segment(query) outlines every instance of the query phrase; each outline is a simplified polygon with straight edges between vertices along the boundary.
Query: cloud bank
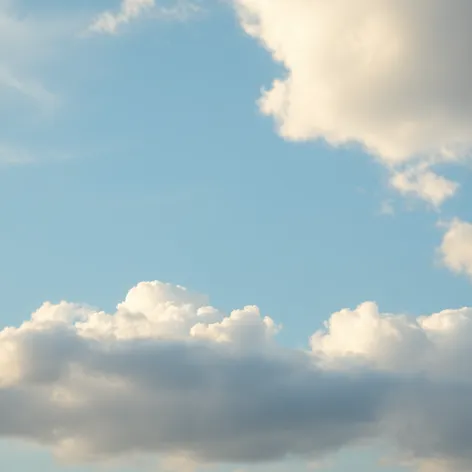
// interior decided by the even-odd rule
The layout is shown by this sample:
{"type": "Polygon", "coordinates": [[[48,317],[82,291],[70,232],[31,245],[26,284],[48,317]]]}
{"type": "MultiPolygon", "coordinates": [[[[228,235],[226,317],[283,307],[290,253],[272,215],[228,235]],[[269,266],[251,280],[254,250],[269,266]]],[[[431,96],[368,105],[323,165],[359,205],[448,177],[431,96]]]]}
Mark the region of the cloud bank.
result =
{"type": "Polygon", "coordinates": [[[280,459],[290,454],[317,460],[344,447],[381,439],[396,447],[399,457],[427,467],[440,464],[443,471],[462,470],[472,467],[472,390],[470,358],[472,354],[472,308],[450,310],[414,319],[403,315],[381,314],[372,301],[351,310],[346,309],[332,315],[324,328],[310,337],[310,347],[303,351],[281,348],[275,338],[281,327],[252,305],[226,314],[210,306],[207,298],[181,287],[157,282],[143,282],[134,287],[112,315],[84,305],[62,302],[58,304],[46,303],[19,327],[5,327],[0,333],[0,437],[21,438],[50,447],[58,455],[69,460],[95,460],[137,453],[158,453],[202,463],[250,463],[280,459]]]}
{"type": "Polygon", "coordinates": [[[472,70],[468,56],[469,47],[472,42],[472,4],[467,0],[420,0],[412,2],[408,0],[331,0],[233,0],[244,30],[259,41],[286,70],[286,76],[275,79],[271,87],[263,93],[259,103],[261,111],[275,119],[280,135],[291,140],[323,139],[336,146],[357,141],[391,170],[394,176],[392,185],[404,193],[413,194],[437,206],[455,193],[456,185],[433,173],[431,166],[439,162],[454,162],[468,157],[472,146],[470,130],[472,125],[472,93],[469,85],[472,79],[472,70]],[[398,176],[399,172],[404,173],[401,180],[398,176]]]}

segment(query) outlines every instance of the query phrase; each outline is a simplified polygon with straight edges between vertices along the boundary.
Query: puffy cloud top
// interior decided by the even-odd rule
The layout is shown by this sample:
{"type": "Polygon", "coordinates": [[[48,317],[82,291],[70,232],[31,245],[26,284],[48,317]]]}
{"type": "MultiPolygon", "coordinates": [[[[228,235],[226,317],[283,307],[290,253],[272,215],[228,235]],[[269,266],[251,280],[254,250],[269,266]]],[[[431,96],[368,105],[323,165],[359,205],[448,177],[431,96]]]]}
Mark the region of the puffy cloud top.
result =
{"type": "Polygon", "coordinates": [[[472,277],[472,224],[455,218],[453,221],[446,225],[447,229],[442,242],[439,252],[445,266],[457,273],[461,274],[465,274],[472,277]]]}
{"type": "Polygon", "coordinates": [[[380,438],[396,447],[400,457],[428,467],[440,460],[441,470],[466,470],[471,468],[472,396],[471,365],[472,309],[466,308],[415,318],[404,315],[381,314],[375,303],[369,301],[352,310],[344,309],[331,316],[324,329],[312,335],[309,350],[293,350],[280,347],[274,337],[280,328],[270,317],[263,317],[257,307],[249,306],[227,315],[210,306],[206,297],[178,286],[156,282],[143,282],[134,287],[112,315],[84,305],[62,302],[58,304],[46,303],[19,327],[6,327],[0,333],[0,436],[27,439],[51,447],[57,454],[70,459],[98,459],[137,452],[165,454],[198,462],[253,462],[277,459],[290,454],[318,458],[347,446],[380,438]]]}
{"type": "Polygon", "coordinates": [[[281,136],[293,140],[324,139],[334,145],[357,141],[389,167],[407,166],[407,174],[420,173],[411,184],[396,180],[391,183],[405,193],[412,193],[437,205],[454,193],[454,184],[432,176],[424,166],[434,162],[456,160],[466,156],[472,147],[470,131],[472,124],[472,93],[469,86],[472,76],[468,52],[472,39],[470,24],[472,5],[468,0],[397,0],[331,0],[233,0],[245,31],[260,41],[287,70],[286,76],[276,79],[260,100],[261,111],[276,118],[281,136]]]}

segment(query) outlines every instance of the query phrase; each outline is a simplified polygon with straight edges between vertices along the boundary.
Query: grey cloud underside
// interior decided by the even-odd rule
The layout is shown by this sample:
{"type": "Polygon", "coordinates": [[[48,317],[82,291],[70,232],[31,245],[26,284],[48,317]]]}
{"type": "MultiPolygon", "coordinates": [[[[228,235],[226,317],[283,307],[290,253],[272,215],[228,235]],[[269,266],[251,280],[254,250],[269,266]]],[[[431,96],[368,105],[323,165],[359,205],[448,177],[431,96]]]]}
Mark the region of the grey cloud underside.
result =
{"type": "Polygon", "coordinates": [[[387,429],[393,432],[393,437],[400,450],[409,457],[421,459],[447,461],[449,466],[436,470],[459,471],[467,471],[471,469],[472,459],[472,413],[471,406],[472,390],[471,386],[465,383],[455,383],[447,385],[429,382],[423,384],[419,382],[415,390],[398,396],[395,410],[397,414],[389,417],[389,425],[387,429]]]}
{"type": "Polygon", "coordinates": [[[261,354],[244,355],[218,347],[212,348],[197,342],[140,341],[124,342],[106,349],[93,341],[85,341],[58,333],[43,333],[27,348],[23,361],[28,367],[23,386],[0,390],[0,432],[3,436],[28,438],[53,446],[64,439],[77,438],[86,443],[89,455],[101,456],[140,450],[161,452],[188,451],[205,461],[239,462],[277,459],[289,453],[300,454],[328,451],[373,434],[391,386],[388,379],[370,374],[352,378],[318,371],[304,354],[265,355],[261,354]],[[87,375],[88,381],[80,387],[86,399],[82,404],[62,406],[51,399],[51,388],[59,383],[74,387],[74,366],[87,375]],[[126,385],[113,388],[113,381],[124,380],[126,385]]]}
{"type": "Polygon", "coordinates": [[[143,453],[188,457],[200,463],[251,463],[277,460],[289,455],[316,459],[351,445],[382,442],[395,447],[400,457],[414,461],[428,472],[470,471],[472,463],[472,387],[470,366],[472,326],[472,308],[449,310],[414,319],[403,315],[381,314],[374,302],[365,302],[353,310],[345,309],[331,315],[323,331],[317,331],[310,339],[310,350],[284,349],[274,341],[279,328],[271,318],[262,315],[257,307],[247,306],[228,315],[208,305],[207,298],[181,287],[157,282],[143,282],[131,289],[112,315],[82,305],[45,303],[21,327],[0,329],[0,438],[19,438],[44,445],[66,460],[94,461],[143,453]],[[438,458],[442,467],[427,468],[438,458]]]}
{"type": "Polygon", "coordinates": [[[69,440],[78,441],[87,460],[139,451],[164,453],[189,452],[199,460],[213,462],[251,462],[275,460],[289,454],[303,455],[322,454],[365,440],[383,437],[394,441],[402,451],[417,457],[443,456],[470,460],[472,421],[471,405],[472,391],[469,385],[432,383],[418,378],[361,370],[348,373],[319,371],[308,354],[291,351],[243,354],[239,351],[220,346],[210,346],[198,341],[123,341],[105,345],[97,341],[81,339],[68,330],[54,330],[26,336],[22,340],[22,362],[25,367],[22,384],[0,390],[0,434],[5,437],[26,438],[55,448],[69,440]],[[69,388],[81,401],[63,404],[51,395],[58,385],[69,388]]]}

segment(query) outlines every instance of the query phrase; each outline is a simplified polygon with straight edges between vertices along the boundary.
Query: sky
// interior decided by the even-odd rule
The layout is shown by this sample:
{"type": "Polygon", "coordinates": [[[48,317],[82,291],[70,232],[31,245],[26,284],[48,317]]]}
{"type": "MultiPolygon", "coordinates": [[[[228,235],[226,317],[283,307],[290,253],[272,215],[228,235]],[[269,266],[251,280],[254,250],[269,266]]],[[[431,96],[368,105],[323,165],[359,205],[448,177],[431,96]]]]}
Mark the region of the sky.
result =
{"type": "Polygon", "coordinates": [[[344,472],[468,472],[472,467],[472,371],[470,365],[472,330],[472,179],[471,175],[472,73],[468,52],[472,39],[472,4],[467,0],[206,0],[42,0],[0,0],[0,283],[3,291],[0,318],[0,466],[1,470],[149,472],[344,472]]]}

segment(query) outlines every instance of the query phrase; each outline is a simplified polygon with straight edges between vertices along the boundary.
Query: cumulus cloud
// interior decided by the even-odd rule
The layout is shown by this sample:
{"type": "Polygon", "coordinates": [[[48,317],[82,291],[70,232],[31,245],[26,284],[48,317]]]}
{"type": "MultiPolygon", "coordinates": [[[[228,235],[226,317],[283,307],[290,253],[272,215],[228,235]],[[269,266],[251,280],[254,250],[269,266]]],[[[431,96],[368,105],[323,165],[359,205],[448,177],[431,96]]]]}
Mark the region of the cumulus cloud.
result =
{"type": "Polygon", "coordinates": [[[398,175],[393,179],[401,191],[437,204],[454,194],[455,185],[423,168],[420,176],[408,176],[411,165],[414,170],[418,164],[429,167],[439,162],[459,161],[470,154],[472,139],[469,131],[472,125],[472,95],[469,84],[472,79],[472,70],[467,52],[472,41],[470,23],[472,4],[467,0],[421,0],[413,2],[406,0],[331,0],[233,0],[244,30],[259,41],[286,70],[286,75],[275,79],[271,87],[263,93],[259,103],[262,112],[276,119],[280,135],[291,140],[323,139],[336,146],[354,142],[359,143],[390,169],[406,171],[408,175],[398,182],[398,175]]]}
{"type": "Polygon", "coordinates": [[[472,416],[468,414],[470,407],[467,398],[471,393],[470,342],[472,334],[472,309],[467,307],[447,310],[429,315],[415,318],[405,315],[381,314],[375,302],[368,302],[360,305],[354,310],[345,309],[332,315],[325,325],[325,329],[313,334],[310,345],[326,370],[347,372],[362,367],[371,371],[393,373],[396,380],[388,411],[382,413],[382,432],[393,439],[403,458],[402,462],[417,466],[420,471],[429,472],[467,471],[472,467],[471,436],[472,416]],[[397,388],[400,378],[409,385],[400,392],[397,388]]]}
{"type": "Polygon", "coordinates": [[[200,463],[247,463],[274,460],[294,455],[319,460],[341,448],[380,439],[396,447],[400,458],[423,466],[440,461],[443,471],[466,470],[472,466],[471,440],[472,424],[472,395],[471,369],[472,309],[465,308],[414,318],[403,315],[381,314],[375,303],[367,302],[352,310],[346,309],[332,315],[323,330],[314,334],[306,351],[283,348],[275,341],[280,326],[252,305],[226,314],[211,306],[207,298],[181,287],[157,282],[143,282],[134,287],[112,315],[86,305],[65,302],[44,304],[20,327],[6,327],[0,333],[0,437],[24,439],[50,447],[59,456],[72,460],[95,460],[135,454],[166,454],[172,463],[183,460],[187,466],[200,463]]]}
{"type": "Polygon", "coordinates": [[[191,15],[199,11],[198,5],[189,2],[185,0],[175,0],[167,5],[157,5],[155,0],[122,0],[119,10],[116,12],[106,11],[97,16],[88,29],[94,32],[112,34],[117,33],[119,27],[145,15],[156,17],[181,21],[186,19],[191,15]]]}
{"type": "Polygon", "coordinates": [[[451,197],[457,192],[459,185],[437,174],[426,167],[422,166],[420,168],[412,167],[404,171],[400,171],[394,172],[390,180],[392,187],[405,195],[413,195],[431,203],[434,207],[438,208],[445,200],[451,197]]]}
{"type": "Polygon", "coordinates": [[[463,221],[459,219],[455,219],[446,226],[447,230],[443,238],[439,251],[440,256],[442,261],[446,267],[459,274],[464,274],[472,277],[472,224],[463,221]]]}

